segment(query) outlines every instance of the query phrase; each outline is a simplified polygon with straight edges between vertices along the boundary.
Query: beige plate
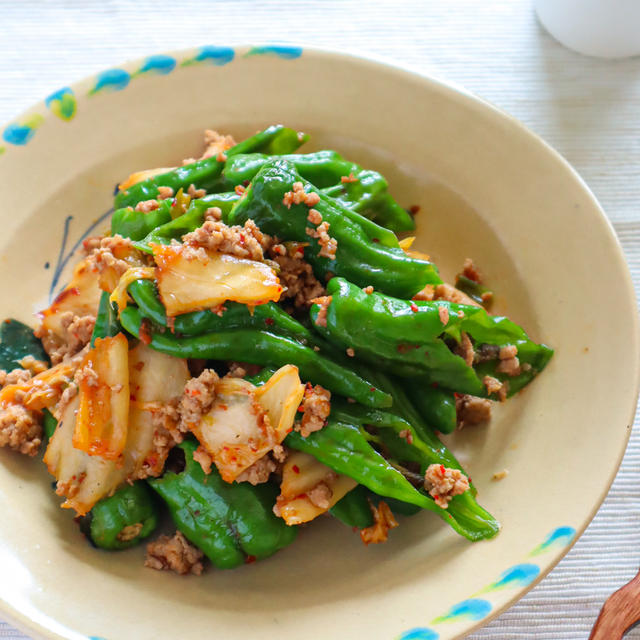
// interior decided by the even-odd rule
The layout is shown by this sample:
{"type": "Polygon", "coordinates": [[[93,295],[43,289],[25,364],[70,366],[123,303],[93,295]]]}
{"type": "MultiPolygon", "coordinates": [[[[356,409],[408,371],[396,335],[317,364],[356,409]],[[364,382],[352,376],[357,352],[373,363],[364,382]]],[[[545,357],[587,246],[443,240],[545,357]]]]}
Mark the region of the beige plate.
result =
{"type": "MultiPolygon", "coordinates": [[[[269,560],[228,572],[212,571],[198,580],[142,568],[143,549],[114,554],[93,550],[82,538],[69,512],[60,510],[42,463],[0,450],[0,614],[39,638],[199,638],[350,638],[428,640],[460,637],[513,603],[554,566],[592,518],[608,490],[627,443],[638,387],[638,324],[630,277],[616,239],[596,200],[565,161],[517,122],[477,98],[435,81],[373,61],[314,50],[255,48],[208,48],[146,59],[106,72],[52,96],[3,130],[0,146],[1,237],[0,242],[0,315],[29,321],[34,310],[45,303],[55,274],[79,239],[110,208],[113,185],[134,170],[172,164],[199,151],[202,129],[213,127],[240,138],[266,125],[281,122],[311,133],[310,149],[333,148],[386,175],[399,202],[421,205],[417,247],[429,253],[450,279],[468,255],[474,258],[497,293],[497,308],[524,325],[531,335],[557,349],[546,371],[522,394],[499,409],[490,426],[459,433],[452,444],[479,488],[481,502],[500,519],[504,530],[491,542],[471,544],[460,538],[428,512],[403,521],[387,544],[365,548],[355,534],[329,517],[307,528],[295,544],[269,560]],[[510,474],[502,482],[491,482],[492,474],[506,468],[510,474]]],[[[70,259],[57,281],[58,287],[68,278],[70,259]]]]}

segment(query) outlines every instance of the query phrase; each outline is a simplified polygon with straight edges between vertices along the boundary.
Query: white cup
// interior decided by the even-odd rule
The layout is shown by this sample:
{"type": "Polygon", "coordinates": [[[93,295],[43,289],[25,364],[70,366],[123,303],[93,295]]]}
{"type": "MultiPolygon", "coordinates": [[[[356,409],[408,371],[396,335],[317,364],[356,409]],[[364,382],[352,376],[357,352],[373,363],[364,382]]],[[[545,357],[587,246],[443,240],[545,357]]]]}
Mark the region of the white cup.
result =
{"type": "Polygon", "coordinates": [[[535,0],[535,7],[539,20],[554,38],[567,47],[585,55],[607,58],[619,58],[640,55],[640,0],[535,0]]]}

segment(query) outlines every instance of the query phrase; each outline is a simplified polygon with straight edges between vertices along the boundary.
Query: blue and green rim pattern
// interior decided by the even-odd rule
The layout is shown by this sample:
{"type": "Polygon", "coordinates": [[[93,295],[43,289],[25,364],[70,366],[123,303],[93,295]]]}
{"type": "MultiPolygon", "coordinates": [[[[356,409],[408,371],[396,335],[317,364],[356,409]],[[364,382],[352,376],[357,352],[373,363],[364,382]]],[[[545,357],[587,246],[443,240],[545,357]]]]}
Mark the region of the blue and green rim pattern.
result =
{"type": "MultiPolygon", "coordinates": [[[[273,56],[284,60],[294,60],[302,56],[303,50],[300,46],[275,44],[236,49],[225,46],[203,46],[180,55],[157,54],[146,57],[131,71],[121,67],[108,69],[97,74],[93,79],[85,95],[91,97],[124,90],[133,82],[146,76],[161,75],[168,75],[186,67],[197,65],[225,66],[236,60],[240,51],[241,57],[273,56]]],[[[13,147],[22,147],[32,140],[41,126],[45,125],[48,112],[66,122],[73,120],[78,111],[78,96],[72,88],[64,87],[45,98],[44,105],[40,105],[29,114],[10,123],[3,129],[0,138],[0,158],[13,147]]]]}

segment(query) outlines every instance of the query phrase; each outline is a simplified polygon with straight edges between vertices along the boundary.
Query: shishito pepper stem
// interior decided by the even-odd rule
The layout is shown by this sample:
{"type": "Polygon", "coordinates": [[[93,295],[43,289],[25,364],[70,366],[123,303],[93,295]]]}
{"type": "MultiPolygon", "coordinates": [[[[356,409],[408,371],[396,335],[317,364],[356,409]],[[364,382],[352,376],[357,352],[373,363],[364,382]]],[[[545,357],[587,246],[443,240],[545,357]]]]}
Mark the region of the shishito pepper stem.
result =
{"type": "Polygon", "coordinates": [[[334,275],[342,276],[363,287],[371,285],[376,289],[399,297],[410,298],[426,285],[441,282],[435,266],[430,262],[409,257],[397,246],[386,246],[375,239],[375,228],[383,235],[389,232],[323,194],[309,182],[302,179],[291,163],[274,159],[266,163],[253,180],[238,203],[234,205],[229,215],[229,224],[243,224],[250,218],[266,233],[277,236],[281,239],[310,243],[305,249],[305,258],[312,266],[317,277],[323,281],[334,275]],[[312,194],[313,208],[329,226],[328,235],[338,243],[334,259],[321,255],[322,246],[318,237],[312,237],[307,230],[316,228],[309,220],[310,207],[303,202],[296,204],[284,196],[293,192],[295,183],[300,183],[306,194],[312,194]]]}
{"type": "MultiPolygon", "coordinates": [[[[142,333],[151,348],[175,357],[220,360],[233,360],[266,366],[280,367],[291,363],[299,368],[301,378],[323,386],[335,393],[352,398],[367,406],[378,407],[391,405],[391,397],[352,371],[337,364],[309,348],[287,337],[253,329],[236,329],[193,337],[180,337],[167,333],[163,334],[152,331],[142,333]]],[[[128,306],[122,313],[120,319],[124,328],[134,336],[140,337],[143,318],[139,310],[128,306]]]]}

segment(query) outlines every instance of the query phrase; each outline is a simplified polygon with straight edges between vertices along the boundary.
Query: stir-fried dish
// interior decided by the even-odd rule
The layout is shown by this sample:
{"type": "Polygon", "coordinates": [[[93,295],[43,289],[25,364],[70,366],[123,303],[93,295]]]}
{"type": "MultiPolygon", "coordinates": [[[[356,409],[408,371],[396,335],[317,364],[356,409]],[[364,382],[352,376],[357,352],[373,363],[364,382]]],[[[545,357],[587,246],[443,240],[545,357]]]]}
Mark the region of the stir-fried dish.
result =
{"type": "Polygon", "coordinates": [[[241,142],[207,130],[205,155],[176,167],[135,172],[117,187],[110,234],[84,240],[84,257],[75,267],[70,283],[39,316],[35,331],[15,320],[6,320],[0,327],[0,444],[33,457],[42,448],[46,467],[55,479],[55,490],[94,546],[114,550],[128,548],[153,535],[165,513],[176,535],[161,535],[147,544],[146,566],[199,575],[207,560],[217,568],[230,568],[269,556],[293,542],[301,526],[327,513],[359,532],[364,544],[384,542],[402,518],[428,509],[470,541],[492,538],[500,524],[477,502],[474,484],[438,435],[489,420],[492,401],[503,402],[525,386],[547,365],[553,350],[532,341],[518,324],[488,312],[492,294],[469,259],[454,284],[443,283],[428,256],[411,249],[413,238],[396,236],[414,229],[413,211],[404,209],[391,197],[385,178],[330,151],[295,153],[308,137],[284,126],[273,126],[241,142]]]}

